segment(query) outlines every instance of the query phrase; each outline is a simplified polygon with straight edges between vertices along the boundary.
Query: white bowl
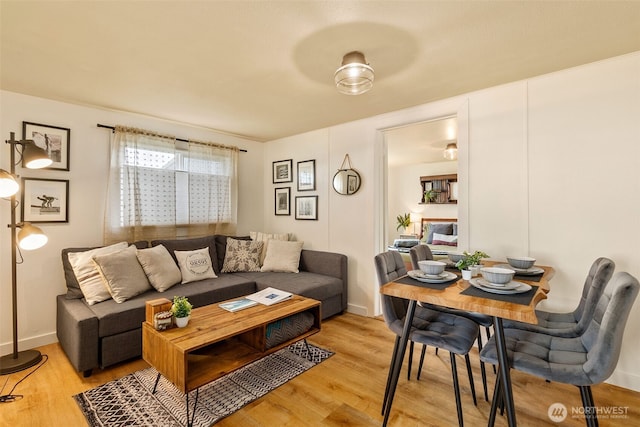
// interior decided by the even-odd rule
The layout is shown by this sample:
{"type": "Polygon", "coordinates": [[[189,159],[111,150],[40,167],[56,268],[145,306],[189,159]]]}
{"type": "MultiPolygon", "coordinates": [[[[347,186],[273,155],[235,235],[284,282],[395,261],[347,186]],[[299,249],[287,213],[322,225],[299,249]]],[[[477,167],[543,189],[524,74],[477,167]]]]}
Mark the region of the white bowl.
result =
{"type": "Polygon", "coordinates": [[[439,275],[444,272],[446,265],[444,262],[437,261],[431,260],[425,260],[423,261],[419,261],[418,264],[422,272],[429,275],[439,275]]]}
{"type": "Polygon", "coordinates": [[[507,257],[507,260],[510,265],[515,268],[522,269],[528,269],[532,267],[536,261],[536,259],[535,258],[527,257],[507,257]]]}
{"type": "Polygon", "coordinates": [[[449,254],[448,252],[448,257],[454,264],[456,263],[464,257],[464,254],[462,253],[454,252],[450,252],[449,254]]]}
{"type": "Polygon", "coordinates": [[[493,284],[506,284],[510,282],[515,274],[515,271],[510,269],[495,267],[482,267],[480,271],[485,280],[493,284]]]}

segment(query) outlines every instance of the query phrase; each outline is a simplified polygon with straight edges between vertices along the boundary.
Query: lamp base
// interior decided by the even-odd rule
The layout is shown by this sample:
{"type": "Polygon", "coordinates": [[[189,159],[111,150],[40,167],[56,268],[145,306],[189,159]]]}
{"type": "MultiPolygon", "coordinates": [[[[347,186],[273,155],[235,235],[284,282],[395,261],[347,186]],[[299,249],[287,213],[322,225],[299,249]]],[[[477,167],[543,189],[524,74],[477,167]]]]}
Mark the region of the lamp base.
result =
{"type": "Polygon", "coordinates": [[[41,353],[37,350],[25,350],[17,353],[17,357],[14,357],[13,353],[0,357],[0,375],[4,375],[18,372],[38,364],[42,359],[41,353]]]}

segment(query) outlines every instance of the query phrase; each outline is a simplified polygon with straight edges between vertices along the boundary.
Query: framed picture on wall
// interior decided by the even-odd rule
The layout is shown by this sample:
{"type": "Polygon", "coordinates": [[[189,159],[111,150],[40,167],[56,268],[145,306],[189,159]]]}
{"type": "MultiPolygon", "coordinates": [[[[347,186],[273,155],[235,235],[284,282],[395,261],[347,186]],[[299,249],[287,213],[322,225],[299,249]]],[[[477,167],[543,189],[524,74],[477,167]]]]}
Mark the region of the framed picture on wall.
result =
{"type": "Polygon", "coordinates": [[[275,215],[290,215],[290,187],[281,187],[279,188],[275,188],[274,202],[275,208],[275,215]]]}
{"type": "Polygon", "coordinates": [[[315,160],[305,160],[297,163],[297,191],[312,191],[316,189],[315,180],[315,160]]]}
{"type": "Polygon", "coordinates": [[[36,146],[46,151],[53,163],[45,169],[51,169],[69,171],[70,147],[70,129],[54,126],[28,122],[23,122],[23,139],[29,140],[33,140],[36,146]]]}
{"type": "Polygon", "coordinates": [[[296,196],[295,217],[296,220],[318,220],[318,209],[317,211],[318,196],[296,196]]]}
{"type": "Polygon", "coordinates": [[[68,222],[69,190],[69,180],[60,180],[33,178],[22,178],[21,209],[21,215],[22,221],[35,223],[58,222],[68,222]]]}
{"type": "Polygon", "coordinates": [[[273,163],[273,183],[284,183],[293,181],[292,170],[292,158],[287,160],[275,161],[273,163]]]}

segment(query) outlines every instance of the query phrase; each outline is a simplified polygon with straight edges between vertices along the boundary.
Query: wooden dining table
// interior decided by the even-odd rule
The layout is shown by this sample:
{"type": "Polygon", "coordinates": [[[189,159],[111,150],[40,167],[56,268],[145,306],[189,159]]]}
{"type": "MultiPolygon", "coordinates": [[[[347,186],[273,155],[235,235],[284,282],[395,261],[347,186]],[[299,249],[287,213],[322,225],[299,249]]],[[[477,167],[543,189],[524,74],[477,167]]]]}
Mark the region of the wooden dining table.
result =
{"type": "MultiPolygon", "coordinates": [[[[407,299],[409,303],[402,333],[396,354],[392,358],[393,364],[389,367],[390,382],[388,386],[388,397],[385,403],[383,427],[387,424],[399,376],[411,330],[417,303],[421,302],[439,306],[480,313],[492,316],[494,321],[494,334],[499,364],[499,379],[502,385],[504,404],[509,426],[517,425],[510,374],[510,369],[505,340],[503,325],[503,319],[513,320],[535,324],[539,323],[534,309],[540,301],[547,298],[547,294],[550,290],[549,282],[555,273],[552,267],[535,265],[543,270],[542,275],[532,276],[516,275],[513,280],[533,286],[528,295],[520,294],[520,296],[498,295],[482,291],[474,287],[466,280],[460,279],[444,287],[422,283],[405,275],[380,287],[381,294],[393,297],[407,299]]],[[[483,261],[483,266],[494,266],[507,263],[503,261],[483,261]]]]}

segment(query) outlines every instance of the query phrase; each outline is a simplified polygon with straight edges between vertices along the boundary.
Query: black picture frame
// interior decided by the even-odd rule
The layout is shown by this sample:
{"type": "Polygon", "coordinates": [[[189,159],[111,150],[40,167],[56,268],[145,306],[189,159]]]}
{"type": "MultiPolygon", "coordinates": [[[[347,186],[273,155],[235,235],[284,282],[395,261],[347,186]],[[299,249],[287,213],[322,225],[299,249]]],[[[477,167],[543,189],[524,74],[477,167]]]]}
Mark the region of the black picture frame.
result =
{"type": "Polygon", "coordinates": [[[314,196],[296,196],[295,199],[296,204],[295,209],[295,220],[318,220],[318,196],[316,195],[314,196]]]}
{"type": "Polygon", "coordinates": [[[306,160],[304,161],[297,162],[297,191],[316,191],[315,166],[315,160],[306,160]]]}
{"type": "Polygon", "coordinates": [[[289,216],[291,213],[290,207],[291,195],[290,187],[279,187],[274,189],[274,214],[278,216],[289,216]]]}
{"type": "Polygon", "coordinates": [[[33,140],[35,145],[46,151],[48,156],[53,162],[51,165],[43,169],[70,171],[70,129],[56,126],[23,121],[23,139],[28,140],[33,140]]]}
{"type": "Polygon", "coordinates": [[[272,176],[272,180],[274,184],[279,183],[284,183],[293,182],[293,171],[292,173],[293,159],[288,159],[286,160],[274,161],[273,164],[272,176]]]}
{"type": "Polygon", "coordinates": [[[40,223],[69,223],[69,180],[30,178],[22,177],[21,205],[21,217],[23,222],[40,223]]]}

